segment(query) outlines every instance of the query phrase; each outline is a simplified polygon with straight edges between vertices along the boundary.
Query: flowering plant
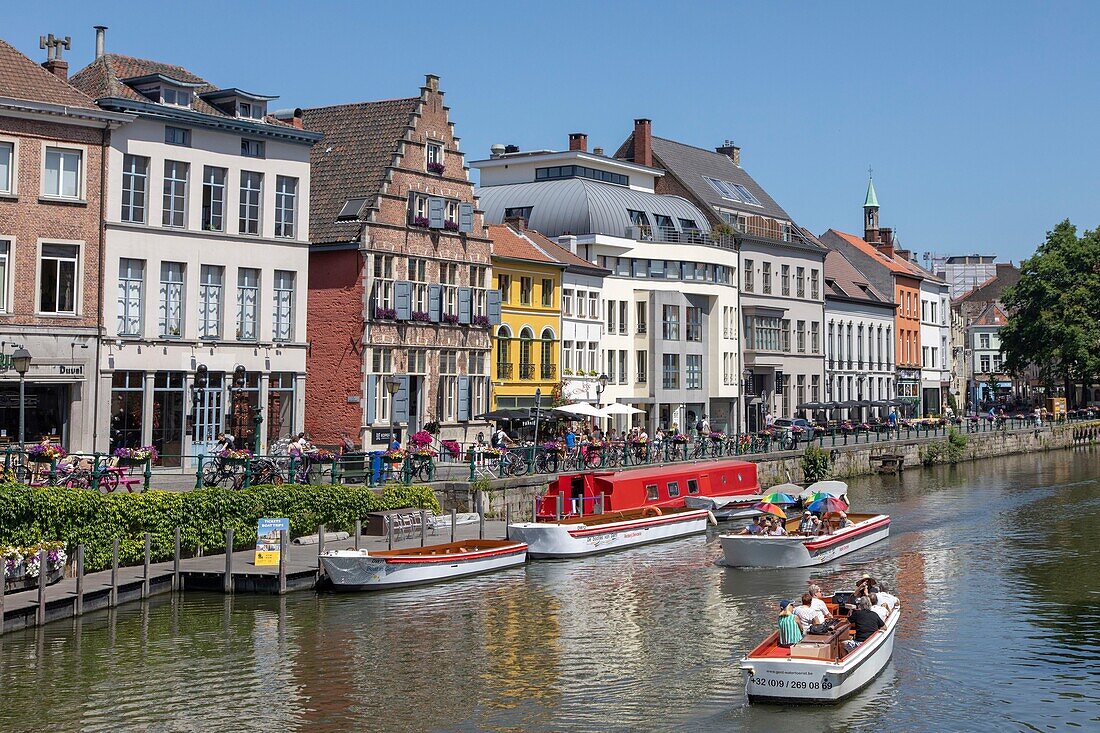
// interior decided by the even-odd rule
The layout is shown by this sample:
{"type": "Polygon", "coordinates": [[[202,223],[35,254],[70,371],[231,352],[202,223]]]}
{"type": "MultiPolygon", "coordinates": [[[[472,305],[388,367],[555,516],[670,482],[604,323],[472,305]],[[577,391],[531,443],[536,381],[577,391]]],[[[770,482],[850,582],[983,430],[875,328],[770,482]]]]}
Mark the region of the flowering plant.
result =
{"type": "Polygon", "coordinates": [[[790,433],[797,435],[801,434],[805,432],[804,428],[798,425],[793,425],[793,423],[790,427],[790,433]]]}
{"type": "Polygon", "coordinates": [[[679,433],[671,437],[671,442],[676,443],[683,444],[689,442],[688,436],[681,433],[679,433]]]}
{"type": "Polygon", "coordinates": [[[405,450],[401,448],[392,448],[392,449],[385,451],[382,455],[383,460],[393,463],[403,461],[406,457],[407,454],[405,450]]]}
{"type": "Polygon", "coordinates": [[[428,312],[424,311],[413,311],[411,314],[411,320],[419,322],[428,322],[431,320],[428,312]]]}
{"type": "Polygon", "coordinates": [[[457,441],[453,440],[442,440],[441,444],[443,448],[452,458],[456,458],[460,455],[461,447],[457,441]]]}
{"type": "Polygon", "coordinates": [[[473,326],[484,327],[489,326],[490,324],[488,317],[483,315],[478,315],[473,317],[472,322],[473,326]]]}
{"type": "Polygon", "coordinates": [[[637,446],[645,446],[648,442],[647,438],[640,437],[636,437],[631,439],[631,444],[637,446]]]}
{"type": "Polygon", "coordinates": [[[433,458],[438,455],[434,449],[427,447],[415,447],[409,451],[409,455],[418,458],[433,458]]]}
{"type": "Polygon", "coordinates": [[[390,308],[376,307],[374,311],[375,318],[381,320],[396,320],[396,309],[390,308]]]}
{"type": "Polygon", "coordinates": [[[872,426],[868,423],[864,422],[859,425],[862,430],[867,431],[871,430],[872,426]]]}
{"type": "Polygon", "coordinates": [[[252,457],[252,452],[246,449],[239,449],[225,448],[217,454],[219,458],[231,460],[246,460],[252,457]]]}
{"type": "Polygon", "coordinates": [[[483,455],[490,458],[498,458],[502,455],[502,451],[496,447],[488,446],[482,450],[483,455]]]}
{"type": "Polygon", "coordinates": [[[459,322],[459,318],[457,314],[445,313],[442,317],[443,322],[449,324],[456,324],[459,322]]]}
{"type": "Polygon", "coordinates": [[[602,450],[608,446],[608,442],[596,439],[591,439],[587,444],[590,450],[602,450]]]}
{"type": "Polygon", "coordinates": [[[547,441],[542,446],[547,453],[565,454],[566,447],[564,443],[560,441],[547,441]]]}
{"type": "Polygon", "coordinates": [[[444,222],[444,229],[448,231],[458,231],[459,227],[458,222],[448,220],[444,222]]]}
{"type": "Polygon", "coordinates": [[[415,216],[412,221],[412,225],[415,227],[424,228],[428,228],[430,224],[429,218],[420,216],[415,216]]]}
{"type": "Polygon", "coordinates": [[[721,441],[726,437],[723,433],[716,431],[711,431],[707,436],[713,441],[721,441]]]}
{"type": "Polygon", "coordinates": [[[50,445],[35,444],[27,449],[27,453],[31,460],[38,461],[51,461],[63,459],[67,454],[65,450],[59,446],[50,444],[50,445]]]}
{"type": "Polygon", "coordinates": [[[850,432],[853,430],[853,426],[851,422],[845,419],[840,426],[842,430],[846,432],[850,432]]]}
{"type": "Polygon", "coordinates": [[[158,453],[154,446],[149,445],[138,448],[121,447],[112,452],[116,458],[138,462],[150,461],[156,461],[158,457],[158,453]]]}
{"type": "Polygon", "coordinates": [[[5,563],[6,577],[10,579],[29,578],[38,578],[40,571],[39,551],[46,550],[46,565],[47,573],[57,572],[63,569],[67,561],[67,555],[64,542],[42,542],[35,545],[16,547],[8,547],[3,550],[2,556],[5,563]]]}
{"type": "Polygon", "coordinates": [[[437,162],[429,162],[426,166],[427,171],[433,173],[437,174],[441,174],[444,172],[445,168],[444,164],[437,162]]]}
{"type": "Polygon", "coordinates": [[[421,430],[409,436],[409,442],[416,447],[425,447],[431,444],[433,437],[427,430],[421,430]]]}
{"type": "Polygon", "coordinates": [[[312,461],[330,461],[335,458],[335,454],[332,452],[323,448],[316,447],[309,451],[307,451],[305,455],[312,461]]]}
{"type": "Polygon", "coordinates": [[[741,448],[745,449],[751,446],[752,438],[749,434],[742,434],[738,436],[738,443],[741,448]]]}

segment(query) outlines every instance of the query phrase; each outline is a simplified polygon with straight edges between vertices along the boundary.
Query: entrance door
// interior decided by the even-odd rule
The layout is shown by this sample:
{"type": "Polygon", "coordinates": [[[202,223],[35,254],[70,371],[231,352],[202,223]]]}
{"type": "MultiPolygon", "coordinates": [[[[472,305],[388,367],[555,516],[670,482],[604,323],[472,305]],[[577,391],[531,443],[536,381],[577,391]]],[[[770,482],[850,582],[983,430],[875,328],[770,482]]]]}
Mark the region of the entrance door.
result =
{"type": "Polygon", "coordinates": [[[421,400],[421,390],[423,382],[421,377],[415,376],[409,376],[409,383],[408,427],[408,435],[411,435],[419,431],[419,417],[420,413],[419,404],[421,400]]]}
{"type": "Polygon", "coordinates": [[[193,452],[197,455],[207,455],[211,453],[217,441],[217,436],[222,432],[224,410],[223,405],[223,390],[221,374],[210,374],[210,386],[204,389],[196,390],[195,395],[195,420],[192,441],[193,452]]]}

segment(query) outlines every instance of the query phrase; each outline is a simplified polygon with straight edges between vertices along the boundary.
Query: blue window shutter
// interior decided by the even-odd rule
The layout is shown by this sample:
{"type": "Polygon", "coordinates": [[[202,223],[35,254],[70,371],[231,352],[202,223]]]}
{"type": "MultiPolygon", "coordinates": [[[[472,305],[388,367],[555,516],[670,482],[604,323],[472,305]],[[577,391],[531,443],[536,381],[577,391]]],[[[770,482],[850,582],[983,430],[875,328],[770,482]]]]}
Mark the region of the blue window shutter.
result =
{"type": "Polygon", "coordinates": [[[459,204],[459,231],[469,233],[473,231],[474,207],[473,204],[465,203],[459,204]]]}
{"type": "Polygon", "coordinates": [[[491,325],[499,325],[501,322],[501,294],[499,290],[489,290],[487,293],[488,318],[491,325]]]}
{"type": "Polygon", "coordinates": [[[397,423],[408,422],[409,418],[409,378],[406,374],[398,377],[400,384],[400,388],[393,398],[393,409],[394,421],[397,423]]]}
{"type": "Polygon", "coordinates": [[[373,375],[368,375],[366,379],[365,410],[365,423],[369,425],[374,423],[376,407],[375,402],[375,394],[377,377],[373,375]]]}
{"type": "Polygon", "coordinates": [[[458,376],[458,421],[468,421],[470,418],[470,401],[471,403],[470,381],[468,376],[458,376]]]}
{"type": "Polygon", "coordinates": [[[432,197],[428,199],[429,227],[433,229],[441,229],[444,225],[444,213],[445,203],[444,199],[437,197],[432,197]]]}
{"type": "Polygon", "coordinates": [[[411,320],[411,283],[407,281],[397,281],[394,285],[396,319],[400,320],[411,320]]]}
{"type": "Polygon", "coordinates": [[[467,287],[461,287],[458,292],[458,323],[467,325],[471,323],[472,317],[472,289],[467,287]]]}
{"type": "Polygon", "coordinates": [[[429,307],[429,317],[432,322],[439,322],[441,319],[441,309],[442,305],[441,290],[441,285],[437,284],[430,284],[428,289],[429,293],[428,303],[429,307]]]}

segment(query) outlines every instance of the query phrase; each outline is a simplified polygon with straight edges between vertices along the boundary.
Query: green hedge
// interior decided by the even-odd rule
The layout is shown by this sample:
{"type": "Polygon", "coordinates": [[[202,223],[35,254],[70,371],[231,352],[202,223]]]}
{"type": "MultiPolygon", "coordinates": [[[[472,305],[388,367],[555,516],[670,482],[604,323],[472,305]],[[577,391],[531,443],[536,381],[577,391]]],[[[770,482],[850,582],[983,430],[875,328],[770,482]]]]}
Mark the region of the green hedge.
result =
{"type": "Polygon", "coordinates": [[[373,511],[410,507],[441,511],[433,490],[426,486],[389,486],[380,492],[360,486],[328,485],[264,485],[236,491],[220,488],[209,488],[180,493],[150,490],[135,494],[101,494],[89,490],[0,484],[0,545],[29,545],[45,540],[66,541],[72,558],[76,544],[85,544],[85,569],[89,572],[110,567],[112,541],[120,539],[120,565],[140,564],[144,558],[144,534],[151,533],[153,561],[172,558],[175,527],[181,528],[181,542],[184,554],[192,554],[200,545],[208,550],[224,548],[225,530],[233,527],[235,548],[242,549],[255,545],[257,519],[264,517],[289,517],[292,538],[312,533],[323,523],[329,531],[353,529],[354,521],[373,511]]]}

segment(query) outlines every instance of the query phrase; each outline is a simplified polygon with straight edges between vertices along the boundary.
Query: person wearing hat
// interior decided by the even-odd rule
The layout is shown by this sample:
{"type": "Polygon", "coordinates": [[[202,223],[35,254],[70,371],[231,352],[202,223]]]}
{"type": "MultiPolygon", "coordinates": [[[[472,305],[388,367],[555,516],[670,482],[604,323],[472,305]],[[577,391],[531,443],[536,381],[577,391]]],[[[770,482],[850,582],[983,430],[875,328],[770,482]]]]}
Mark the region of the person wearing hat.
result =
{"type": "Polygon", "coordinates": [[[788,648],[802,639],[803,633],[794,610],[793,600],[784,600],[779,603],[780,609],[778,620],[778,643],[780,647],[788,648]]]}
{"type": "Polygon", "coordinates": [[[842,512],[838,512],[838,518],[836,522],[836,529],[839,530],[844,528],[853,526],[853,523],[848,518],[846,512],[840,511],[842,512]]]}
{"type": "Polygon", "coordinates": [[[856,584],[856,588],[855,597],[869,597],[871,593],[876,593],[879,591],[877,582],[871,575],[864,573],[856,584]]]}
{"type": "Polygon", "coordinates": [[[820,526],[820,521],[810,510],[804,510],[799,526],[799,533],[803,535],[814,535],[818,533],[820,526]]]}

